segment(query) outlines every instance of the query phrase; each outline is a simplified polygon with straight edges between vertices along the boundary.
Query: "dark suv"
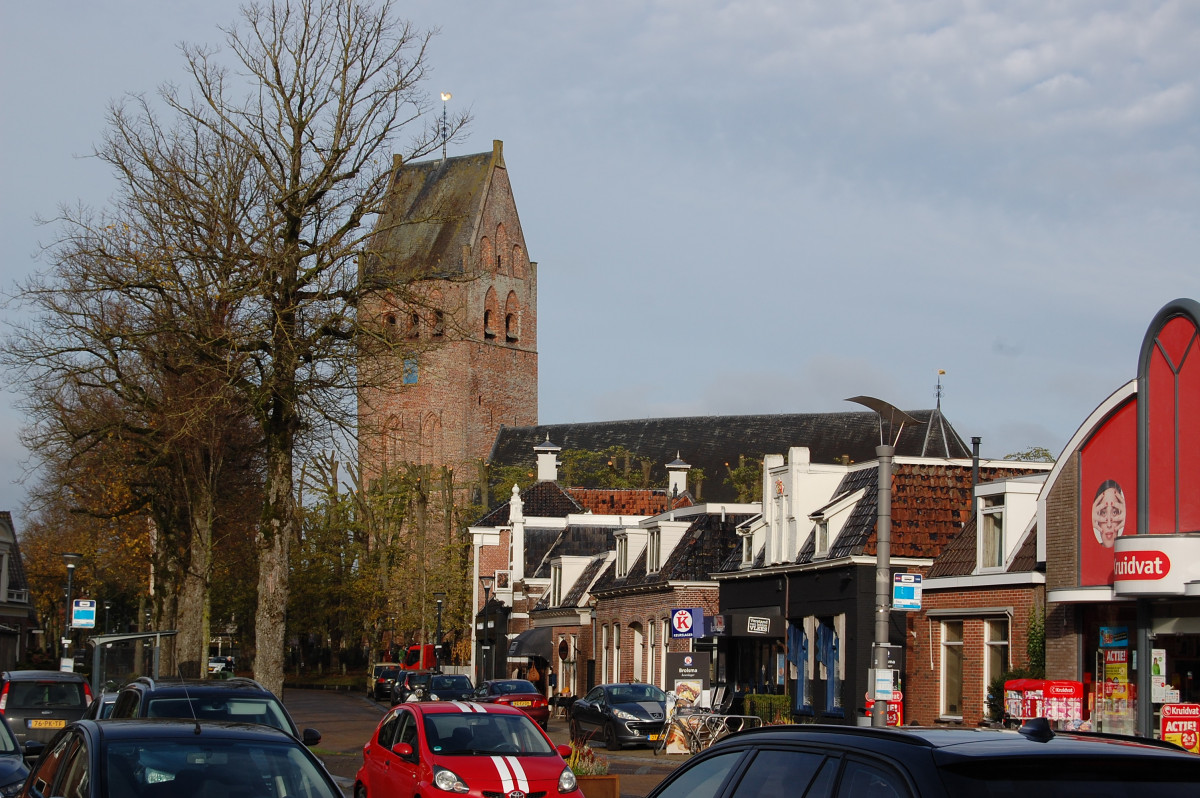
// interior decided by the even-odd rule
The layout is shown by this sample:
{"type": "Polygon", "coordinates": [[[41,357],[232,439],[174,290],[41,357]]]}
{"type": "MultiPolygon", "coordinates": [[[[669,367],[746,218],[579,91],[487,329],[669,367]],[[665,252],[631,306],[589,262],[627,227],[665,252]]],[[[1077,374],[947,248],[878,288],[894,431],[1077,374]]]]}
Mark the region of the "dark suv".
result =
{"type": "Polygon", "coordinates": [[[28,741],[48,742],[56,733],[70,722],[81,718],[93,697],[84,675],[71,672],[40,670],[15,670],[4,672],[0,677],[0,710],[17,740],[22,746],[28,741]]]}
{"type": "Polygon", "coordinates": [[[649,794],[648,798],[792,796],[807,798],[866,796],[873,798],[1116,798],[1171,798],[1196,795],[1200,779],[1200,758],[1167,743],[1112,735],[1052,732],[1043,718],[1012,731],[905,727],[901,729],[811,725],[764,727],[726,737],[684,763],[649,794]]]}
{"type": "Polygon", "coordinates": [[[276,696],[255,680],[239,677],[217,680],[160,679],[141,677],[120,689],[109,719],[155,717],[235,721],[270,726],[285,731],[308,746],[318,745],[322,736],[317,730],[309,728],[300,733],[292,719],[276,696]]]}

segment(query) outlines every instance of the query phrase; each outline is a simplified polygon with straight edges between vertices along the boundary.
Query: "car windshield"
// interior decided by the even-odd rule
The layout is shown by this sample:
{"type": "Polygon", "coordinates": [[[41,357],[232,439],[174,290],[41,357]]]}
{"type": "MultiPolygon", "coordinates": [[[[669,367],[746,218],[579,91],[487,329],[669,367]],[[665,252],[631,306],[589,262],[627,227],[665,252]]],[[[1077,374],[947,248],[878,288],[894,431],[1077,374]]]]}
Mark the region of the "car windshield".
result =
{"type": "Polygon", "coordinates": [[[654,702],[665,702],[666,696],[664,692],[655,686],[647,684],[626,684],[609,687],[605,689],[610,703],[628,703],[649,701],[654,702]]]}
{"type": "Polygon", "coordinates": [[[52,681],[9,682],[7,701],[7,709],[59,708],[80,708],[85,706],[83,684],[78,682],[52,681]]]}
{"type": "Polygon", "coordinates": [[[107,794],[113,796],[186,796],[190,795],[303,796],[307,798],[341,798],[298,744],[244,740],[215,739],[202,733],[184,741],[159,738],[109,741],[106,751],[107,794]]]}
{"type": "Polygon", "coordinates": [[[222,720],[251,723],[273,727],[295,735],[295,729],[278,703],[270,698],[238,697],[181,696],[150,698],[146,717],[157,718],[177,718],[203,720],[222,720]]]}
{"type": "Polygon", "coordinates": [[[486,755],[501,754],[548,755],[556,752],[526,714],[515,715],[484,713],[456,713],[428,713],[423,720],[430,751],[440,755],[486,755]]]}
{"type": "Polygon", "coordinates": [[[379,671],[378,678],[385,680],[391,679],[395,680],[399,672],[396,668],[379,671]]]}
{"type": "Polygon", "coordinates": [[[428,684],[430,680],[430,674],[415,674],[408,677],[408,683],[410,687],[423,686],[428,684]]]}
{"type": "Polygon", "coordinates": [[[433,678],[431,687],[434,691],[452,689],[458,689],[469,690],[471,687],[470,679],[464,675],[441,675],[433,678]]]}
{"type": "Polygon", "coordinates": [[[492,691],[496,694],[503,695],[522,693],[537,693],[539,692],[535,685],[526,680],[507,680],[493,683],[492,691]]]}

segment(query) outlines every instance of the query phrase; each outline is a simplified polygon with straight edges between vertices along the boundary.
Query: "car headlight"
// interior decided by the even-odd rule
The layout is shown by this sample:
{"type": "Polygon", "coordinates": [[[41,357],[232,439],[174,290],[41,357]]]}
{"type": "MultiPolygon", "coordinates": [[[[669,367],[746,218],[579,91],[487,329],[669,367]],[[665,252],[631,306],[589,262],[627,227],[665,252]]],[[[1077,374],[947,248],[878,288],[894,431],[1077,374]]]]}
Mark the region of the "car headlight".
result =
{"type": "Polygon", "coordinates": [[[438,701],[441,700],[437,694],[431,694],[430,696],[430,700],[434,701],[438,701]]]}
{"type": "Polygon", "coordinates": [[[433,783],[438,789],[449,792],[461,793],[465,793],[469,791],[468,787],[462,779],[455,773],[445,768],[435,766],[433,783]]]}
{"type": "Polygon", "coordinates": [[[613,708],[612,712],[615,717],[621,720],[628,721],[637,721],[642,719],[635,715],[617,708],[613,708]]]}
{"type": "Polygon", "coordinates": [[[19,794],[24,784],[25,778],[23,777],[15,781],[0,786],[0,795],[4,798],[13,798],[19,794]]]}
{"type": "Polygon", "coordinates": [[[574,792],[577,788],[577,780],[572,770],[567,766],[562,772],[558,780],[558,792],[565,793],[574,792]]]}

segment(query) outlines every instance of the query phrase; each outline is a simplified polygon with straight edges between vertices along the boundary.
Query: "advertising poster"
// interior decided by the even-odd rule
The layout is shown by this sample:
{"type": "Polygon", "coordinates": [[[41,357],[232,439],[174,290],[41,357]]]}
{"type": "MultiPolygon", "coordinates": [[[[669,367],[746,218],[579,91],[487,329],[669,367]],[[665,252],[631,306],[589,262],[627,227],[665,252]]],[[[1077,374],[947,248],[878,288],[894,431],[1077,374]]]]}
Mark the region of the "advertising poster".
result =
{"type": "Polygon", "coordinates": [[[1112,699],[1129,699],[1128,688],[1128,651],[1123,649],[1110,649],[1104,651],[1104,667],[1105,697],[1112,699]]]}
{"type": "Polygon", "coordinates": [[[1200,363],[1197,359],[1197,329],[1192,319],[1185,315],[1176,315],[1166,320],[1156,334],[1145,375],[1139,374],[1139,380],[1144,379],[1148,421],[1147,440],[1147,463],[1150,494],[1147,498],[1148,532],[1152,534],[1176,534],[1200,528],[1200,492],[1190,488],[1200,476],[1200,363]]]}
{"type": "Polygon", "coordinates": [[[1164,704],[1161,709],[1161,739],[1175,744],[1193,753],[1200,753],[1200,704],[1164,704]]]}
{"type": "Polygon", "coordinates": [[[1114,547],[1116,538],[1136,533],[1137,482],[1136,455],[1137,401],[1131,398],[1102,423],[1080,450],[1080,585],[1111,585],[1113,581],[1114,547]]]}

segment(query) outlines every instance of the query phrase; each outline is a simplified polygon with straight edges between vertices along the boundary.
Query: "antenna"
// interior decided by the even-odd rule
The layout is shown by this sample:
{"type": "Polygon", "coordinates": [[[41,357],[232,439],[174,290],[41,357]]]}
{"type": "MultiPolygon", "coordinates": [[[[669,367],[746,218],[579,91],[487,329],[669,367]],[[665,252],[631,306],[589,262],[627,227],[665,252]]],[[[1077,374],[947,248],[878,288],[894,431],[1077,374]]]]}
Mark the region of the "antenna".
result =
{"type": "Polygon", "coordinates": [[[442,136],[442,160],[444,161],[447,156],[447,143],[449,130],[447,120],[447,102],[453,98],[451,92],[441,92],[440,96],[443,103],[443,114],[441,130],[442,136]]]}
{"type": "Polygon", "coordinates": [[[193,721],[195,722],[194,734],[198,735],[202,732],[200,722],[195,712],[195,707],[189,691],[186,680],[182,672],[182,662],[177,665],[177,671],[193,721]]]}

